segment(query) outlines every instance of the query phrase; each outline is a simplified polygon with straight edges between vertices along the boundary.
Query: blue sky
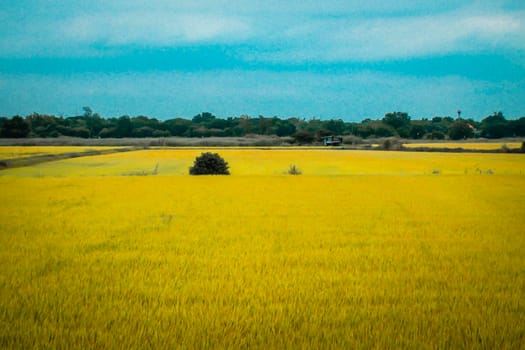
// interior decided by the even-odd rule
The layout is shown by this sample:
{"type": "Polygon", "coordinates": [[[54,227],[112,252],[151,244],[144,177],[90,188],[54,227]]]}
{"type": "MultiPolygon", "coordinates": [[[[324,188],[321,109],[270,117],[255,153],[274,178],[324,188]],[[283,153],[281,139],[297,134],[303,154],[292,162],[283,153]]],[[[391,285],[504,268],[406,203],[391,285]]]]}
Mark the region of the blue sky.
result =
{"type": "Polygon", "coordinates": [[[82,106],[89,106],[103,116],[142,115],[164,119],[181,116],[189,118],[203,111],[209,111],[220,117],[248,115],[312,118],[341,118],[348,121],[359,121],[365,118],[376,119],[391,111],[406,111],[414,119],[437,116],[454,116],[457,109],[463,110],[462,116],[479,120],[495,111],[502,111],[508,119],[525,116],[525,1],[484,1],[414,1],[402,0],[336,1],[218,0],[214,1],[182,0],[109,0],[101,1],[3,0],[0,7],[0,115],[7,116],[36,112],[68,116],[82,114],[82,106]]]}

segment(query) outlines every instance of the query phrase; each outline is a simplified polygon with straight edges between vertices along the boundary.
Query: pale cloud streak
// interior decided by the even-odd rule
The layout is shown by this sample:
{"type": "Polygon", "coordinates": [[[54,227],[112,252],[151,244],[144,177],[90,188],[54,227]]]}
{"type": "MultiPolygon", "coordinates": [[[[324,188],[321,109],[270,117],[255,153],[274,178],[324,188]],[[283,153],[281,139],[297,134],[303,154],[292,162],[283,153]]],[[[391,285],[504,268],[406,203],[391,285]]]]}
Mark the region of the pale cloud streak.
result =
{"type": "Polygon", "coordinates": [[[241,41],[249,35],[250,28],[246,21],[239,17],[201,13],[184,13],[151,11],[141,12],[107,13],[81,15],[50,21],[39,19],[34,20],[31,26],[20,23],[13,23],[9,35],[0,37],[0,50],[3,56],[19,57],[32,56],[80,57],[101,54],[100,47],[110,54],[125,46],[148,47],[174,47],[179,45],[224,44],[241,41]]]}
{"type": "Polygon", "coordinates": [[[292,61],[301,62],[317,62],[374,61],[380,60],[405,59],[435,55],[444,55],[454,53],[473,53],[501,49],[525,50],[525,11],[514,13],[472,14],[466,11],[428,16],[372,18],[368,19],[350,18],[322,19],[291,27],[284,32],[283,43],[278,44],[279,50],[267,50],[264,55],[249,56],[250,59],[280,62],[292,61]]]}
{"type": "Polygon", "coordinates": [[[187,45],[224,45],[233,47],[238,56],[250,61],[286,63],[370,61],[413,58],[454,53],[466,53],[505,49],[525,51],[525,10],[508,10],[494,2],[476,2],[473,6],[470,2],[444,1],[439,5],[410,1],[393,2],[371,1],[365,4],[359,1],[262,1],[160,1],[118,1],[95,1],[65,9],[56,2],[47,15],[42,10],[46,1],[35,1],[33,6],[27,4],[26,9],[40,14],[35,18],[18,10],[0,12],[0,18],[7,18],[5,28],[0,30],[0,51],[4,57],[63,56],[109,55],[127,47],[170,48],[187,45]]]}
{"type": "Polygon", "coordinates": [[[225,43],[239,41],[246,37],[250,30],[248,24],[240,18],[229,16],[209,14],[171,13],[152,11],[144,13],[135,12],[81,16],[70,19],[60,24],[65,38],[71,42],[79,42],[88,44],[99,43],[110,46],[134,45],[147,46],[170,46],[189,43],[200,44],[213,41],[225,43]]]}

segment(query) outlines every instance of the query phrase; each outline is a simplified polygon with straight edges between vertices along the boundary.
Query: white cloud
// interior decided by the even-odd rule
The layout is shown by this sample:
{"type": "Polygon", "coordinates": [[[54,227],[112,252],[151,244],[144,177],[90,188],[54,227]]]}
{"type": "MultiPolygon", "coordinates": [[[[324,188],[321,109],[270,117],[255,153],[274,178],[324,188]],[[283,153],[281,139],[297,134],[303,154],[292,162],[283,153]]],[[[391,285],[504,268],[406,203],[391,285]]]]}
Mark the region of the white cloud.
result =
{"type": "Polygon", "coordinates": [[[107,8],[99,12],[62,13],[54,18],[43,16],[33,18],[12,14],[4,28],[0,28],[0,56],[9,57],[48,56],[77,57],[89,55],[111,54],[123,46],[152,47],[171,47],[190,44],[197,45],[212,43],[217,44],[237,43],[243,41],[251,35],[250,21],[240,16],[203,11],[197,12],[152,8],[135,8],[131,10],[109,11],[107,8]]]}
{"type": "Polygon", "coordinates": [[[505,1],[478,1],[473,4],[468,1],[446,0],[436,2],[403,0],[395,1],[372,0],[365,2],[358,0],[337,0],[320,2],[316,0],[254,0],[250,1],[234,0],[154,0],[146,2],[139,0],[95,0],[65,7],[62,1],[20,0],[21,5],[8,7],[0,12],[0,19],[5,19],[5,25],[0,30],[0,56],[76,56],[112,54],[125,46],[160,48],[185,45],[220,44],[243,45],[249,53],[239,55],[251,60],[293,63],[306,61],[323,62],[384,60],[505,49],[525,51],[525,10],[505,10],[505,1]]]}
{"type": "Polygon", "coordinates": [[[165,46],[189,43],[199,43],[213,41],[225,42],[241,40],[246,37],[249,32],[249,26],[240,18],[207,14],[199,14],[152,12],[141,13],[137,12],[125,13],[93,15],[76,17],[61,23],[64,36],[72,42],[93,43],[100,43],[110,46],[130,45],[153,46],[165,46]]]}
{"type": "Polygon", "coordinates": [[[408,17],[391,17],[364,19],[352,18],[322,19],[294,26],[285,31],[282,42],[278,44],[280,50],[269,50],[264,54],[250,59],[284,62],[305,61],[363,61],[393,59],[400,59],[457,53],[480,52],[497,49],[512,49],[525,50],[525,11],[514,13],[470,14],[465,11],[444,14],[408,17]]]}

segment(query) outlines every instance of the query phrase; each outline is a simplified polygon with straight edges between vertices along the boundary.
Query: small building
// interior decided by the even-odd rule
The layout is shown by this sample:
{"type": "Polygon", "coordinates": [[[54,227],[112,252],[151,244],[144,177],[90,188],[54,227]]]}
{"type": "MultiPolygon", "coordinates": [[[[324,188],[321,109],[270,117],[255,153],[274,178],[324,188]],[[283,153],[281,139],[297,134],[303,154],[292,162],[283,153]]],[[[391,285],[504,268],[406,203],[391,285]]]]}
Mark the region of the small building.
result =
{"type": "Polygon", "coordinates": [[[328,146],[340,146],[342,143],[343,142],[342,137],[332,136],[326,136],[322,138],[323,145],[328,146]]]}

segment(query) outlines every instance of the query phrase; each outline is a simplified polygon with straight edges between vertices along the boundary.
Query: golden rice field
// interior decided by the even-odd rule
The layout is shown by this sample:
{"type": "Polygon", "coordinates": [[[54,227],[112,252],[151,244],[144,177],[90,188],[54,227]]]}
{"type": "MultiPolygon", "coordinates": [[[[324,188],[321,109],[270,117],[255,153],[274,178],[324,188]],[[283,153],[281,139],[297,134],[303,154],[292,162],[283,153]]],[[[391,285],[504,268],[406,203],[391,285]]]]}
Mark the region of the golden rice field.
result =
{"type": "Polygon", "coordinates": [[[230,163],[232,176],[187,176],[194,158],[205,149],[164,150],[158,149],[77,158],[0,171],[0,347],[11,349],[53,348],[152,349],[189,348],[342,348],[404,348],[517,349],[525,347],[525,154],[461,154],[307,150],[214,149],[230,163]],[[298,177],[285,174],[291,163],[297,165],[304,173],[298,177]]]}
{"type": "MultiPolygon", "coordinates": [[[[229,163],[233,176],[277,176],[286,174],[291,164],[298,166],[306,176],[386,175],[394,176],[405,175],[427,175],[432,174],[457,175],[491,173],[502,175],[525,175],[525,168],[522,154],[477,154],[465,153],[461,154],[409,152],[354,151],[321,149],[294,149],[290,150],[278,149],[228,149],[214,148],[208,151],[220,153],[229,163]]],[[[0,174],[21,177],[49,177],[146,175],[156,170],[157,176],[186,176],[193,161],[203,150],[192,148],[190,149],[156,149],[83,157],[39,164],[35,166],[11,169],[0,174]]]]}

